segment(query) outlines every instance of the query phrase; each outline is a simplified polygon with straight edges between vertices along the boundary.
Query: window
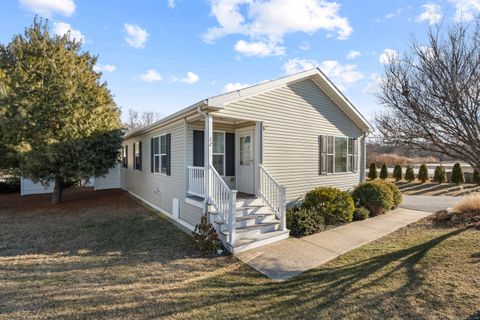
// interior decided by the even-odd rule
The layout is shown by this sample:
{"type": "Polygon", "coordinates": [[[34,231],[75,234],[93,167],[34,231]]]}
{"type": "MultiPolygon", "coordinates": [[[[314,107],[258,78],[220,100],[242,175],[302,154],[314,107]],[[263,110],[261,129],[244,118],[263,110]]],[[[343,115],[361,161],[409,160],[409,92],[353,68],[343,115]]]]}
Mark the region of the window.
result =
{"type": "Polygon", "coordinates": [[[159,143],[159,137],[156,137],[152,139],[153,160],[153,172],[155,173],[159,173],[160,171],[160,162],[159,143]]]}
{"type": "Polygon", "coordinates": [[[138,170],[142,170],[141,164],[142,160],[142,142],[138,142],[133,144],[134,160],[134,169],[138,170]]]}
{"type": "Polygon", "coordinates": [[[124,145],[126,146],[122,147],[122,165],[124,168],[128,168],[128,145],[124,145]]]}
{"type": "Polygon", "coordinates": [[[321,160],[320,169],[320,174],[344,173],[349,172],[356,172],[358,168],[357,159],[358,147],[356,139],[344,137],[322,136],[320,138],[320,162],[321,160]]]}
{"type": "Polygon", "coordinates": [[[214,168],[216,169],[219,174],[219,175],[224,176],[225,170],[225,133],[223,132],[214,131],[213,134],[213,143],[212,147],[213,155],[212,160],[214,168]]]}
{"type": "Polygon", "coordinates": [[[160,165],[161,171],[159,171],[163,174],[167,174],[167,162],[168,164],[167,157],[167,137],[168,136],[164,135],[160,137],[160,165]]]}
{"type": "Polygon", "coordinates": [[[250,165],[251,157],[251,136],[243,136],[245,137],[240,137],[240,165],[250,165]]]}

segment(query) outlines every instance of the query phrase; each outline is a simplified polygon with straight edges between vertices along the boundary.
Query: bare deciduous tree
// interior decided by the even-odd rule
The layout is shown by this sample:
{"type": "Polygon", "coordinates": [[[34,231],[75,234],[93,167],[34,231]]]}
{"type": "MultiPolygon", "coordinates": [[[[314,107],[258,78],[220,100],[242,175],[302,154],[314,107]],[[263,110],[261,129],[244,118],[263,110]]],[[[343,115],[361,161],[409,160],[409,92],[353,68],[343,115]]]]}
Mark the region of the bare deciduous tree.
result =
{"type": "Polygon", "coordinates": [[[478,20],[474,25],[455,24],[445,29],[437,26],[428,30],[426,46],[412,39],[410,51],[400,57],[391,57],[379,84],[380,89],[377,95],[380,103],[386,107],[386,111],[377,116],[376,123],[385,143],[404,145],[429,151],[443,153],[466,162],[480,172],[480,24],[478,20]]]}
{"type": "Polygon", "coordinates": [[[140,113],[136,110],[128,109],[128,118],[126,123],[124,124],[127,129],[127,132],[132,132],[139,129],[146,127],[161,119],[161,113],[156,113],[152,111],[144,111],[140,113]]]}

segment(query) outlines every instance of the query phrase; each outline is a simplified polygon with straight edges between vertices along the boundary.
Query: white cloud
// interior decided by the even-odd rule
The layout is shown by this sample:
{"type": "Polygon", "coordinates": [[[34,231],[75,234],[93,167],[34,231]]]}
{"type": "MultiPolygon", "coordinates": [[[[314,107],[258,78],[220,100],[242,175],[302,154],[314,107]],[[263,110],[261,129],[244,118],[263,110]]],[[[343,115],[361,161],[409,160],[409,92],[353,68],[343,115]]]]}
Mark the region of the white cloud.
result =
{"type": "Polygon", "coordinates": [[[345,39],[349,37],[353,30],[347,18],[339,15],[340,6],[338,3],[325,0],[269,0],[265,1],[259,0],[209,0],[211,7],[211,14],[216,18],[218,25],[214,27],[209,28],[203,36],[203,40],[210,43],[225,36],[236,34],[250,37],[251,41],[257,44],[261,42],[273,48],[283,48],[279,51],[284,52],[284,47],[278,47],[283,41],[284,36],[289,33],[302,32],[310,34],[320,30],[324,30],[330,33],[336,33],[338,39],[345,39]]]}
{"type": "Polygon", "coordinates": [[[351,50],[348,54],[347,56],[347,60],[353,60],[360,56],[361,54],[360,52],[355,50],[351,50]]]}
{"type": "Polygon", "coordinates": [[[125,36],[125,40],[127,44],[135,48],[144,48],[146,42],[149,35],[145,29],[143,29],[137,25],[136,25],[125,23],[124,25],[124,29],[127,35],[125,36]]]}
{"type": "Polygon", "coordinates": [[[172,9],[175,8],[175,0],[168,0],[168,7],[172,9]]]}
{"type": "Polygon", "coordinates": [[[306,59],[294,58],[289,60],[284,64],[283,68],[286,74],[292,74],[317,67],[319,67],[339,88],[343,90],[347,87],[352,85],[365,77],[361,72],[356,70],[357,66],[353,64],[347,64],[343,65],[335,60],[327,60],[320,63],[312,59],[306,59]]]}
{"type": "Polygon", "coordinates": [[[447,0],[456,6],[456,11],[454,16],[454,20],[458,22],[463,21],[467,22],[474,20],[476,16],[480,13],[480,0],[447,0]]]}
{"type": "Polygon", "coordinates": [[[193,84],[199,81],[199,76],[196,74],[192,72],[187,72],[187,74],[184,78],[180,79],[180,81],[188,84],[193,84]]]}
{"type": "Polygon", "coordinates": [[[397,51],[393,49],[386,48],[379,56],[379,62],[384,65],[389,64],[392,59],[396,61],[399,57],[399,55],[397,51]]]}
{"type": "Polygon", "coordinates": [[[439,23],[443,16],[441,12],[441,8],[440,5],[433,3],[428,3],[423,5],[422,6],[422,7],[424,11],[414,20],[417,22],[427,22],[431,25],[434,24],[439,23]]]}
{"type": "Polygon", "coordinates": [[[19,0],[21,5],[28,10],[40,15],[47,17],[51,17],[55,14],[60,14],[66,16],[71,16],[75,11],[75,5],[73,0],[19,0]]]}
{"type": "Polygon", "coordinates": [[[106,65],[98,64],[93,67],[93,69],[94,71],[99,72],[112,72],[116,70],[116,66],[114,65],[104,64],[106,65]]]}
{"type": "Polygon", "coordinates": [[[305,41],[306,42],[302,42],[299,47],[299,49],[303,50],[304,51],[308,51],[310,49],[310,45],[309,43],[305,41]]]}
{"type": "Polygon", "coordinates": [[[238,83],[227,83],[224,87],[223,91],[225,92],[229,92],[239,90],[243,88],[248,87],[251,85],[249,84],[244,84],[240,83],[236,82],[238,83]]]}
{"type": "Polygon", "coordinates": [[[376,19],[375,22],[380,22],[397,17],[401,15],[405,12],[410,10],[414,7],[410,6],[405,6],[407,7],[402,7],[397,9],[393,12],[391,12],[387,14],[382,18],[376,19]]]}
{"type": "Polygon", "coordinates": [[[161,81],[162,79],[161,75],[154,69],[148,69],[145,74],[140,75],[140,78],[141,80],[146,82],[161,81]]]}
{"type": "Polygon", "coordinates": [[[76,39],[74,40],[85,42],[85,37],[79,30],[73,29],[71,25],[67,23],[63,22],[55,22],[53,25],[53,30],[52,28],[53,33],[57,35],[62,36],[70,32],[70,37],[69,35],[70,40],[76,39]]]}
{"type": "Polygon", "coordinates": [[[234,50],[244,55],[249,56],[258,56],[262,57],[269,56],[280,56],[285,54],[285,47],[279,46],[275,43],[266,43],[262,41],[254,42],[247,42],[243,40],[238,40],[234,47],[234,50]]]}

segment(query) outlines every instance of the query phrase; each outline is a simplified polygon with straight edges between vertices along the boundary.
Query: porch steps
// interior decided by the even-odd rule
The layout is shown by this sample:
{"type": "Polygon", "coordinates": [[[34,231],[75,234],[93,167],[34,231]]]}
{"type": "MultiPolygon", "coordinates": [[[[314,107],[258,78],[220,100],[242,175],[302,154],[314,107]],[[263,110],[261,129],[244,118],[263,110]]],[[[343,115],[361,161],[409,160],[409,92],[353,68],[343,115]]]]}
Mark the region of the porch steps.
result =
{"type": "Polygon", "coordinates": [[[227,249],[234,254],[262,246],[285,239],[289,237],[289,230],[284,231],[280,230],[280,223],[270,208],[264,203],[262,199],[253,197],[249,198],[241,198],[237,200],[236,207],[236,239],[233,246],[225,243],[228,236],[228,231],[226,225],[218,219],[214,208],[209,205],[210,220],[217,231],[223,243],[227,245],[227,249]]]}

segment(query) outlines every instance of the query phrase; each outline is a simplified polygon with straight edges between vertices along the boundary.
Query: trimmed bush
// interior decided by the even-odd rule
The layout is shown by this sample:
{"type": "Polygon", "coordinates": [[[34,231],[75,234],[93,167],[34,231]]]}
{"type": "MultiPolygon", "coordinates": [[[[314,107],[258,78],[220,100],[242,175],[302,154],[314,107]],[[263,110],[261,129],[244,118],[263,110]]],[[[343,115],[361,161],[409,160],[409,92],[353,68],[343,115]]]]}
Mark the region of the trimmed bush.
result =
{"type": "Polygon", "coordinates": [[[419,171],[417,176],[418,180],[419,180],[423,183],[424,183],[429,180],[428,170],[426,164],[422,164],[419,169],[419,171]]]}
{"type": "Polygon", "coordinates": [[[376,165],[373,161],[370,165],[368,174],[368,178],[372,180],[374,180],[378,178],[378,174],[377,172],[376,165]]]}
{"type": "Polygon", "coordinates": [[[352,221],[353,217],[353,213],[355,208],[353,200],[349,193],[332,187],[319,187],[308,192],[305,196],[303,204],[303,207],[307,209],[312,209],[316,210],[317,214],[323,217],[326,224],[333,224],[352,221]]]}
{"type": "Polygon", "coordinates": [[[388,169],[385,163],[383,163],[383,164],[380,171],[380,179],[385,180],[388,178],[388,169]]]}
{"type": "Polygon", "coordinates": [[[402,202],[403,201],[403,197],[401,192],[399,188],[394,184],[387,181],[374,181],[374,183],[377,183],[382,184],[388,187],[390,190],[392,194],[393,200],[393,205],[394,207],[398,207],[402,202]]]}
{"type": "Polygon", "coordinates": [[[480,175],[478,171],[476,170],[474,170],[472,179],[472,183],[479,184],[480,184],[480,175]]]}
{"type": "Polygon", "coordinates": [[[393,194],[390,188],[384,183],[368,182],[361,184],[354,189],[352,195],[357,206],[367,208],[370,212],[371,216],[374,216],[385,213],[385,211],[389,210],[394,207],[394,203],[393,194]]]}
{"type": "Polygon", "coordinates": [[[411,165],[408,165],[406,171],[405,176],[405,180],[411,182],[415,180],[415,176],[413,168],[411,165]]]}
{"type": "Polygon", "coordinates": [[[360,207],[355,209],[354,216],[353,215],[354,221],[357,221],[364,220],[368,218],[369,218],[370,214],[369,210],[363,207],[360,207]]]}
{"type": "Polygon", "coordinates": [[[434,182],[443,183],[447,181],[446,173],[445,168],[441,165],[440,165],[435,168],[433,180],[434,182]]]}
{"type": "Polygon", "coordinates": [[[208,223],[207,215],[203,215],[201,218],[200,223],[196,225],[193,234],[192,241],[194,246],[198,249],[207,254],[215,254],[217,250],[222,248],[222,245],[217,233],[212,224],[208,223]]]}
{"type": "Polygon", "coordinates": [[[395,165],[393,172],[393,177],[394,177],[396,181],[398,181],[402,180],[403,176],[403,170],[401,165],[397,164],[398,165],[395,165]]]}
{"type": "Polygon", "coordinates": [[[287,223],[287,227],[290,231],[290,235],[294,237],[303,237],[323,230],[324,226],[324,220],[322,216],[318,214],[315,209],[300,208],[296,207],[292,207],[287,210],[287,215],[286,219],[287,223]]]}
{"type": "Polygon", "coordinates": [[[463,171],[461,167],[460,163],[457,162],[453,167],[451,176],[450,181],[453,183],[457,184],[461,184],[465,183],[465,179],[463,171]]]}

